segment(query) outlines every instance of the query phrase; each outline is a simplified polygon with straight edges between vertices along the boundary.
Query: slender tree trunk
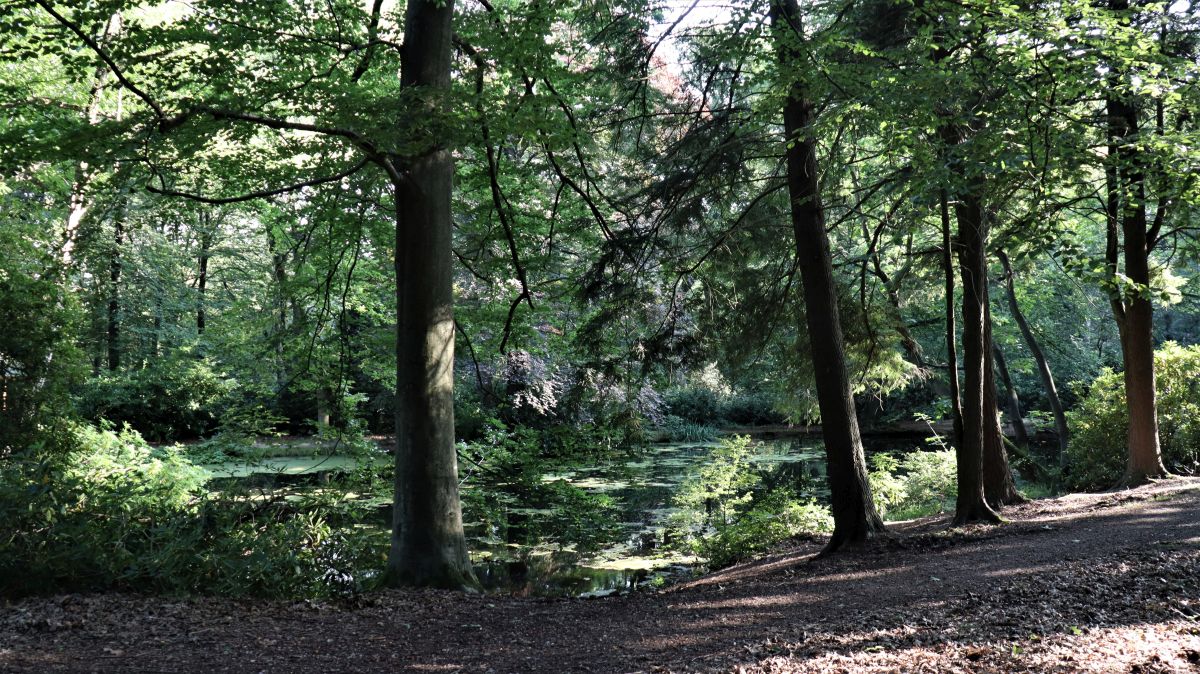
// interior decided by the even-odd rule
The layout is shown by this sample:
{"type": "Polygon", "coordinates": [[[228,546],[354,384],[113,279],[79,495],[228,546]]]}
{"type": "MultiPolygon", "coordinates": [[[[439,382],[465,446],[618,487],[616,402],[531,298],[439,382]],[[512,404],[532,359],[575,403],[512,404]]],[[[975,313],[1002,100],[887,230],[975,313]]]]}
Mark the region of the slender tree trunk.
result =
{"type": "Polygon", "coordinates": [[[986,316],[987,304],[986,225],[978,190],[972,187],[955,204],[960,248],[959,255],[962,282],[963,348],[963,439],[958,451],[957,469],[958,491],[954,524],[963,524],[974,521],[999,522],[999,517],[985,500],[983,481],[983,461],[988,430],[985,398],[987,351],[986,316]]]}
{"type": "MultiPolygon", "coordinates": [[[[454,439],[454,331],[451,240],[452,234],[451,199],[454,165],[452,152],[433,137],[429,149],[409,161],[405,179],[394,181],[397,242],[395,258],[397,313],[396,339],[397,383],[395,494],[388,576],[389,583],[463,588],[477,585],[466,549],[458,490],[457,458],[454,439]]],[[[427,115],[440,115],[442,102],[435,98],[450,88],[453,0],[411,0],[407,6],[401,84],[408,88],[419,88],[429,97],[427,115]]]]}
{"type": "Polygon", "coordinates": [[[203,336],[206,326],[206,292],[208,277],[208,271],[213,239],[213,232],[209,229],[210,219],[206,210],[201,216],[202,228],[199,238],[200,248],[197,287],[198,293],[196,313],[197,334],[203,336]]]}
{"type": "MultiPolygon", "coordinates": [[[[1119,290],[1112,301],[1120,329],[1124,366],[1124,379],[1129,416],[1127,469],[1119,486],[1134,486],[1169,475],[1162,461],[1157,419],[1153,343],[1153,308],[1146,292],[1119,290]]],[[[1119,219],[1124,246],[1125,276],[1140,289],[1148,288],[1150,281],[1149,257],[1152,244],[1148,237],[1144,160],[1137,144],[1140,140],[1137,108],[1124,93],[1117,90],[1117,78],[1125,73],[1113,71],[1112,86],[1106,97],[1108,134],[1111,149],[1108,168],[1109,250],[1110,271],[1115,272],[1115,253],[1112,233],[1114,221],[1119,219]]],[[[1109,8],[1115,12],[1123,12],[1129,9],[1128,0],[1110,0],[1109,8]]]]}
{"type": "MultiPolygon", "coordinates": [[[[86,163],[81,161],[76,164],[68,202],[68,214],[58,259],[65,273],[73,263],[73,256],[79,229],[90,207],[87,197],[87,193],[92,174],[86,163]]],[[[94,72],[86,109],[86,117],[89,125],[96,125],[100,119],[100,100],[109,72],[108,65],[100,65],[94,72]]],[[[118,13],[111,16],[97,42],[105,47],[121,29],[121,15],[118,13]]]]}
{"type": "Polygon", "coordinates": [[[900,338],[901,344],[908,358],[918,369],[922,373],[926,373],[926,366],[923,353],[919,343],[914,337],[905,322],[901,305],[900,296],[893,283],[892,279],[883,268],[878,251],[872,251],[870,260],[875,276],[879,279],[894,313],[893,327],[900,338]]]}
{"type": "Polygon", "coordinates": [[[268,252],[272,255],[272,273],[275,284],[275,292],[276,312],[275,324],[271,340],[274,347],[276,362],[276,390],[281,394],[287,383],[287,365],[285,357],[285,335],[287,327],[288,304],[286,294],[287,279],[286,260],[286,251],[280,251],[278,244],[272,229],[268,228],[267,233],[268,252]]]}
{"type": "Polygon", "coordinates": [[[1023,419],[1018,393],[1014,385],[1002,351],[994,340],[992,346],[995,366],[1005,390],[1007,407],[1013,428],[1014,442],[1019,447],[1025,449],[1030,446],[1028,431],[1023,419]]]}
{"type": "Polygon", "coordinates": [[[984,407],[985,439],[983,461],[983,477],[985,498],[993,509],[998,510],[1005,505],[1020,503],[1025,501],[1016,488],[1004,443],[1004,436],[999,416],[998,389],[995,379],[995,364],[993,357],[995,352],[989,303],[985,308],[985,322],[984,407]]]}
{"type": "MultiPolygon", "coordinates": [[[[787,150],[788,182],[794,238],[804,292],[806,312],[827,463],[835,530],[825,552],[830,553],[845,545],[858,545],[885,529],[873,504],[849,377],[846,367],[836,288],[819,187],[815,140],[812,136],[813,107],[801,82],[793,80],[784,110],[784,124],[789,146],[787,150]]],[[[795,46],[803,37],[800,11],[796,0],[772,0],[770,14],[779,58],[785,71],[791,71],[802,58],[795,46]]]]}
{"type": "Polygon", "coordinates": [[[107,308],[107,360],[108,368],[112,371],[118,370],[121,364],[120,321],[120,289],[122,270],[122,253],[125,231],[124,231],[126,208],[123,202],[117,209],[117,214],[114,220],[114,229],[113,248],[110,259],[110,275],[109,300],[107,308]]]}
{"type": "Polygon", "coordinates": [[[161,357],[162,309],[162,302],[161,289],[156,289],[155,305],[153,327],[153,334],[150,351],[152,358],[156,360],[161,357]]]}
{"type": "Polygon", "coordinates": [[[947,195],[944,189],[940,192],[940,205],[942,229],[942,260],[945,283],[945,308],[947,363],[947,371],[950,391],[951,413],[953,433],[953,447],[958,451],[962,448],[964,435],[962,404],[958,369],[956,323],[955,282],[954,255],[952,245],[951,225],[947,195]]]}
{"type": "Polygon", "coordinates": [[[1017,301],[1014,276],[1010,261],[1005,251],[999,250],[997,255],[1003,267],[1006,293],[1010,312],[1017,323],[1027,347],[1035,361],[1043,387],[1054,416],[1060,454],[1060,463],[1065,463],[1067,445],[1069,441],[1069,431],[1064,409],[1057,391],[1053,376],[1046,357],[1017,301]]]}

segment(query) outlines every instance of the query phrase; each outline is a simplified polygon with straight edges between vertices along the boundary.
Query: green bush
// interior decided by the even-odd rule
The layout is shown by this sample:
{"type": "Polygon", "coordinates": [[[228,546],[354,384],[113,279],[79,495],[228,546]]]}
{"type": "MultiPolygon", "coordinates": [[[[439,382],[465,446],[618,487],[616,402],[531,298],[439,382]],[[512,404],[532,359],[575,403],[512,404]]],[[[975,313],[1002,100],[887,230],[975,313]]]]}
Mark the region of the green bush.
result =
{"type": "Polygon", "coordinates": [[[57,264],[47,247],[36,245],[35,224],[29,224],[30,231],[21,231],[27,226],[18,218],[6,220],[0,231],[0,398],[0,458],[30,442],[37,442],[38,428],[59,417],[69,403],[68,391],[83,374],[82,352],[75,345],[75,326],[82,322],[82,315],[73,297],[64,291],[53,271],[57,264]]]}
{"type": "Polygon", "coordinates": [[[715,427],[728,424],[749,426],[779,424],[786,422],[786,416],[777,411],[773,399],[768,395],[756,392],[742,392],[726,395],[702,386],[669,389],[663,396],[668,417],[676,417],[692,424],[715,427]]]}
{"type": "Polygon", "coordinates": [[[369,579],[362,572],[379,566],[384,542],[351,528],[335,533],[328,524],[339,504],[331,502],[260,501],[211,495],[205,485],[209,473],[187,461],[177,448],[152,448],[135,432],[127,429],[119,433],[75,425],[64,426],[54,448],[35,447],[7,460],[0,475],[0,567],[0,595],[16,596],[35,593],[119,589],[131,591],[289,597],[313,597],[360,589],[369,579]]]}
{"type": "Polygon", "coordinates": [[[720,415],[728,422],[737,425],[751,426],[756,425],[771,425],[785,423],[786,418],[775,409],[774,402],[770,396],[762,393],[738,393],[725,398],[720,405],[720,415]]]}
{"type": "Polygon", "coordinates": [[[666,392],[663,396],[667,414],[677,417],[696,424],[709,425],[717,424],[721,416],[720,397],[716,392],[708,388],[696,386],[692,387],[672,389],[666,392]]]}
{"type": "Polygon", "coordinates": [[[893,454],[879,453],[871,456],[872,471],[868,474],[875,503],[882,517],[891,520],[903,520],[942,512],[952,504],[957,495],[956,460],[952,450],[938,451],[918,451],[905,453],[898,458],[893,454]]]}
{"type": "Polygon", "coordinates": [[[160,361],[146,368],[104,374],[89,381],[80,396],[80,411],[85,418],[95,422],[104,420],[116,425],[127,424],[144,436],[156,441],[169,441],[202,437],[215,429],[235,384],[216,371],[211,361],[184,356],[160,361]]]}
{"type": "Polygon", "coordinates": [[[752,461],[756,447],[746,435],[722,440],[699,471],[683,483],[672,502],[676,510],[670,522],[674,537],[685,550],[703,557],[714,568],[722,567],[766,550],[782,541],[804,534],[831,531],[832,520],[826,507],[819,505],[811,498],[789,490],[777,489],[764,493],[760,489],[762,481],[752,461]]]}
{"type": "MultiPolygon", "coordinates": [[[[1123,374],[1105,370],[1087,386],[1079,388],[1080,406],[1067,414],[1072,436],[1067,451],[1069,463],[1067,481],[1075,489],[1104,489],[1117,483],[1126,468],[1127,452],[1128,414],[1124,388],[1123,374]]],[[[1155,366],[1159,429],[1164,462],[1170,471],[1191,474],[1200,469],[1200,345],[1187,347],[1169,341],[1155,353],[1155,366]]]]}
{"type": "Polygon", "coordinates": [[[754,506],[729,523],[715,527],[714,534],[699,539],[696,551],[714,568],[725,567],[754,555],[766,552],[779,543],[800,536],[833,531],[833,521],[828,509],[812,500],[798,499],[786,490],[776,490],[755,501],[754,506]]]}

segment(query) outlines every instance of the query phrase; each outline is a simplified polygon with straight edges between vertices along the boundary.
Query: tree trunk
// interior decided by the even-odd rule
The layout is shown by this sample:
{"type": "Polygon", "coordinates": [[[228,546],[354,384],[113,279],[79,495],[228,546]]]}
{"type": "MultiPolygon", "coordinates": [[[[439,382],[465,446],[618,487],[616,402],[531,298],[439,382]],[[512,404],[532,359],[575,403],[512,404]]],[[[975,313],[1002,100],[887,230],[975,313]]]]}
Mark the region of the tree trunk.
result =
{"type": "MultiPolygon", "coordinates": [[[[395,258],[397,313],[396,337],[397,383],[395,490],[388,582],[395,584],[464,588],[477,585],[466,548],[458,490],[457,459],[454,434],[454,331],[451,240],[452,234],[451,198],[454,169],[453,154],[432,137],[427,150],[409,161],[406,176],[394,181],[397,238],[395,258]]],[[[412,0],[407,5],[401,83],[405,88],[417,88],[432,98],[450,89],[453,0],[412,0]]],[[[429,99],[426,114],[439,116],[441,101],[429,99]]]]}
{"type": "Polygon", "coordinates": [[[161,357],[162,325],[162,297],[160,288],[156,288],[155,305],[153,327],[153,333],[150,352],[153,359],[157,360],[161,357]]]}
{"type": "Polygon", "coordinates": [[[1060,454],[1060,464],[1065,464],[1067,445],[1069,441],[1069,431],[1064,409],[1057,391],[1053,376],[1046,357],[1027,320],[1019,306],[1015,292],[1015,279],[1010,261],[1005,251],[999,250],[997,255],[1003,267],[1006,293],[1010,312],[1017,323],[1027,347],[1035,361],[1043,387],[1054,416],[1060,454]]]}
{"type": "MultiPolygon", "coordinates": [[[[793,79],[784,111],[784,125],[789,145],[787,152],[787,175],[797,259],[803,284],[806,312],[827,463],[827,470],[835,529],[824,553],[834,552],[844,545],[857,545],[886,530],[873,504],[850,383],[845,361],[844,344],[823,207],[820,197],[815,139],[811,136],[814,117],[813,106],[802,83],[793,79]]],[[[795,46],[803,36],[800,12],[796,0],[772,0],[770,16],[780,62],[785,71],[791,70],[802,58],[795,46]]]]}
{"type": "Polygon", "coordinates": [[[985,406],[987,350],[986,316],[987,304],[986,226],[978,190],[972,187],[954,204],[958,224],[959,256],[962,281],[963,351],[963,438],[957,454],[957,471],[958,491],[954,521],[956,525],[977,521],[997,522],[1001,519],[986,502],[983,484],[983,460],[987,435],[989,431],[985,406]]]}
{"type": "MultiPolygon", "coordinates": [[[[59,255],[59,261],[65,274],[73,262],[73,252],[78,239],[79,228],[89,209],[87,194],[92,174],[86,162],[76,163],[68,201],[68,212],[59,255]]],[[[101,97],[109,72],[108,65],[100,65],[94,71],[85,113],[88,125],[95,125],[99,122],[101,97]]],[[[97,40],[98,44],[106,47],[121,29],[122,16],[118,13],[111,16],[97,40]]]]}
{"type": "Polygon", "coordinates": [[[947,365],[947,371],[950,391],[951,413],[953,433],[953,446],[958,452],[962,446],[964,434],[962,405],[958,370],[955,289],[952,238],[947,194],[943,188],[940,195],[940,205],[942,228],[942,259],[945,284],[945,306],[947,365]]]}
{"type": "Polygon", "coordinates": [[[202,228],[199,238],[200,248],[197,287],[198,293],[196,315],[197,334],[203,336],[206,325],[205,300],[208,277],[208,270],[213,240],[213,234],[209,228],[210,220],[208,213],[204,211],[201,216],[202,228]]]}
{"type": "Polygon", "coordinates": [[[1030,446],[1028,431],[1023,419],[1018,393],[1014,385],[1002,351],[994,340],[992,346],[995,367],[1000,377],[1005,390],[1007,406],[1013,429],[1014,441],[1017,446],[1024,449],[1030,446]]]}
{"type": "MultiPolygon", "coordinates": [[[[1168,474],[1162,461],[1157,419],[1152,327],[1153,307],[1147,295],[1150,281],[1149,257],[1152,243],[1148,237],[1144,161],[1137,144],[1140,140],[1137,108],[1116,87],[1116,78],[1125,74],[1113,71],[1113,85],[1106,97],[1108,134],[1111,151],[1108,177],[1110,233],[1113,219],[1119,218],[1124,244],[1125,276],[1137,287],[1132,290],[1121,288],[1113,300],[1114,306],[1120,326],[1126,396],[1129,413],[1127,470],[1119,486],[1135,486],[1168,474]]],[[[1125,12],[1129,6],[1128,0],[1110,0],[1109,8],[1115,12],[1125,12]]],[[[1110,271],[1115,272],[1115,256],[1110,235],[1109,250],[1110,271]]]]}
{"type": "Polygon", "coordinates": [[[287,252],[279,250],[279,246],[272,229],[268,226],[267,233],[268,252],[272,255],[272,273],[275,284],[275,324],[273,328],[272,343],[275,352],[276,364],[276,391],[281,394],[287,384],[287,367],[285,350],[285,337],[287,329],[288,302],[286,297],[287,277],[286,262],[287,252]]]}
{"type": "Polygon", "coordinates": [[[992,508],[998,510],[1003,506],[1024,502],[1025,500],[1016,489],[1004,444],[1004,436],[999,416],[998,389],[995,379],[994,345],[989,303],[985,308],[985,324],[984,407],[985,439],[983,461],[983,476],[985,499],[992,508]]]}
{"type": "Polygon", "coordinates": [[[122,269],[122,250],[124,239],[124,222],[126,211],[126,206],[122,201],[117,210],[117,214],[114,220],[114,229],[113,248],[110,259],[110,276],[109,299],[107,310],[107,362],[109,370],[115,371],[120,368],[121,361],[120,326],[120,288],[122,269]]]}
{"type": "Polygon", "coordinates": [[[926,366],[923,353],[919,343],[913,336],[905,322],[899,294],[891,278],[883,268],[878,251],[871,251],[870,260],[874,274],[880,281],[894,313],[893,327],[900,339],[902,347],[909,360],[916,366],[922,377],[926,371],[926,366]]]}

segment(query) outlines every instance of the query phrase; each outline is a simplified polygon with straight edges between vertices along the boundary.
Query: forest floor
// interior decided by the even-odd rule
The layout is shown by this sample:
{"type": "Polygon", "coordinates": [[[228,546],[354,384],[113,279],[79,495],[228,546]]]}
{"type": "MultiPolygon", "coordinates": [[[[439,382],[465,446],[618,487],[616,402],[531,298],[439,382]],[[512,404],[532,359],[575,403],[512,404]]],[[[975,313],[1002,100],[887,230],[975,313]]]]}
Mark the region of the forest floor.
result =
{"type": "Polygon", "coordinates": [[[0,671],[242,672],[412,671],[417,672],[1127,672],[1200,672],[1200,477],[1171,480],[1125,492],[1064,496],[1005,509],[1008,525],[946,530],[944,517],[899,524],[895,537],[861,552],[816,560],[819,542],[797,543],[770,556],[658,592],[589,600],[543,599],[472,595],[435,591],[387,591],[346,602],[310,603],[161,598],[119,594],[73,595],[29,599],[0,606],[0,671]]]}

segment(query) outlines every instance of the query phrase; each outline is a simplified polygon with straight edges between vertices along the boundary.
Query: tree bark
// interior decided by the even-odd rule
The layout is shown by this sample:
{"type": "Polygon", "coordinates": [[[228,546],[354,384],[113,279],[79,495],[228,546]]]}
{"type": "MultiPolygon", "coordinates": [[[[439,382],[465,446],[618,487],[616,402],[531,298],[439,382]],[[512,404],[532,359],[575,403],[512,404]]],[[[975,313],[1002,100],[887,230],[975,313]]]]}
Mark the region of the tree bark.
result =
{"type": "Polygon", "coordinates": [[[956,324],[955,281],[951,228],[947,194],[943,188],[940,194],[940,206],[942,229],[942,260],[945,283],[945,308],[947,363],[947,370],[950,392],[951,413],[953,433],[953,446],[957,450],[962,447],[964,433],[962,404],[958,369],[956,324]]]}
{"type": "MultiPolygon", "coordinates": [[[[811,136],[814,112],[803,83],[792,78],[784,113],[784,125],[789,146],[787,150],[787,174],[795,248],[803,286],[806,312],[827,463],[827,470],[835,529],[824,552],[831,553],[846,545],[858,545],[886,530],[873,503],[846,362],[831,256],[819,186],[815,139],[811,136]]],[[[770,17],[780,63],[785,72],[794,69],[801,59],[795,44],[804,37],[797,0],[772,0],[770,17]]]]}
{"type": "MultiPolygon", "coordinates": [[[[92,171],[85,162],[76,162],[68,203],[68,212],[59,255],[59,262],[65,274],[73,263],[73,252],[78,239],[79,229],[90,207],[87,197],[87,192],[92,176],[92,171]]],[[[107,65],[99,65],[94,72],[85,113],[89,126],[99,123],[101,97],[109,72],[107,65]]],[[[101,46],[106,46],[121,29],[122,19],[118,12],[110,17],[97,41],[101,46]]]]}
{"type": "Polygon", "coordinates": [[[110,258],[110,276],[109,299],[107,309],[107,364],[110,371],[117,371],[120,367],[122,353],[120,339],[120,287],[122,271],[122,249],[124,241],[124,222],[126,211],[126,207],[123,201],[117,208],[117,213],[113,223],[114,227],[113,248],[110,258]]]}
{"type": "Polygon", "coordinates": [[[958,223],[959,257],[962,282],[963,397],[963,439],[957,455],[957,471],[958,491],[954,523],[958,525],[976,521],[999,522],[1000,518],[985,500],[983,481],[983,461],[987,436],[989,431],[985,403],[987,351],[986,315],[987,305],[986,224],[977,186],[972,186],[956,201],[955,210],[958,223]]]}
{"type": "Polygon", "coordinates": [[[199,235],[200,250],[199,255],[199,264],[197,284],[198,296],[197,300],[196,317],[197,334],[203,336],[206,326],[206,318],[205,307],[208,276],[208,270],[213,240],[213,232],[209,229],[210,221],[209,214],[205,210],[201,215],[202,228],[199,235]]]}
{"type": "Polygon", "coordinates": [[[287,328],[288,305],[287,296],[287,251],[279,249],[279,244],[272,229],[268,226],[267,231],[268,250],[272,259],[272,274],[275,285],[275,318],[272,336],[272,340],[276,361],[276,391],[281,395],[288,381],[285,344],[287,328]]]}
{"type": "MultiPolygon", "coordinates": [[[[1148,237],[1144,159],[1137,145],[1139,138],[1138,110],[1126,94],[1117,90],[1121,73],[1115,70],[1110,77],[1110,89],[1106,94],[1107,123],[1110,149],[1109,165],[1107,173],[1110,234],[1119,218],[1124,247],[1125,276],[1136,288],[1113,288],[1113,305],[1120,328],[1124,367],[1124,381],[1129,414],[1127,470],[1118,486],[1134,486],[1169,475],[1162,461],[1157,419],[1153,345],[1153,307],[1147,294],[1150,281],[1149,257],[1152,243],[1148,237]]],[[[1109,7],[1114,13],[1123,13],[1129,9],[1128,0],[1110,0],[1109,7]]],[[[1115,272],[1114,236],[1109,236],[1110,271],[1115,272]]]]}
{"type": "Polygon", "coordinates": [[[1013,428],[1014,441],[1017,446],[1023,448],[1028,448],[1030,444],[1028,431],[1023,419],[1018,392],[1014,385],[1002,351],[994,340],[992,346],[995,368],[1000,377],[1005,390],[1006,403],[1013,428]]]}
{"type": "Polygon", "coordinates": [[[996,252],[1004,270],[1005,288],[1010,312],[1017,323],[1027,347],[1035,361],[1043,387],[1054,416],[1060,454],[1060,463],[1065,463],[1067,445],[1069,441],[1069,431],[1064,409],[1057,391],[1053,376],[1046,357],[1027,320],[1020,308],[1015,292],[1015,279],[1010,261],[1005,251],[1000,250],[996,252]]]}
{"type": "MultiPolygon", "coordinates": [[[[397,391],[395,475],[392,536],[388,564],[388,580],[391,584],[465,588],[477,585],[466,548],[458,490],[457,458],[454,439],[454,330],[451,239],[452,235],[451,198],[454,167],[452,152],[432,137],[425,152],[409,159],[403,179],[393,181],[396,212],[397,391]]],[[[425,115],[443,115],[437,96],[450,88],[453,0],[412,0],[407,4],[401,85],[429,96],[425,115]]]]}
{"type": "Polygon", "coordinates": [[[985,308],[984,381],[984,409],[985,439],[983,461],[983,478],[985,499],[993,509],[998,510],[1003,506],[1021,503],[1025,501],[1016,488],[1004,443],[1004,436],[999,415],[998,388],[995,379],[995,364],[993,357],[995,352],[989,303],[985,308]]]}

